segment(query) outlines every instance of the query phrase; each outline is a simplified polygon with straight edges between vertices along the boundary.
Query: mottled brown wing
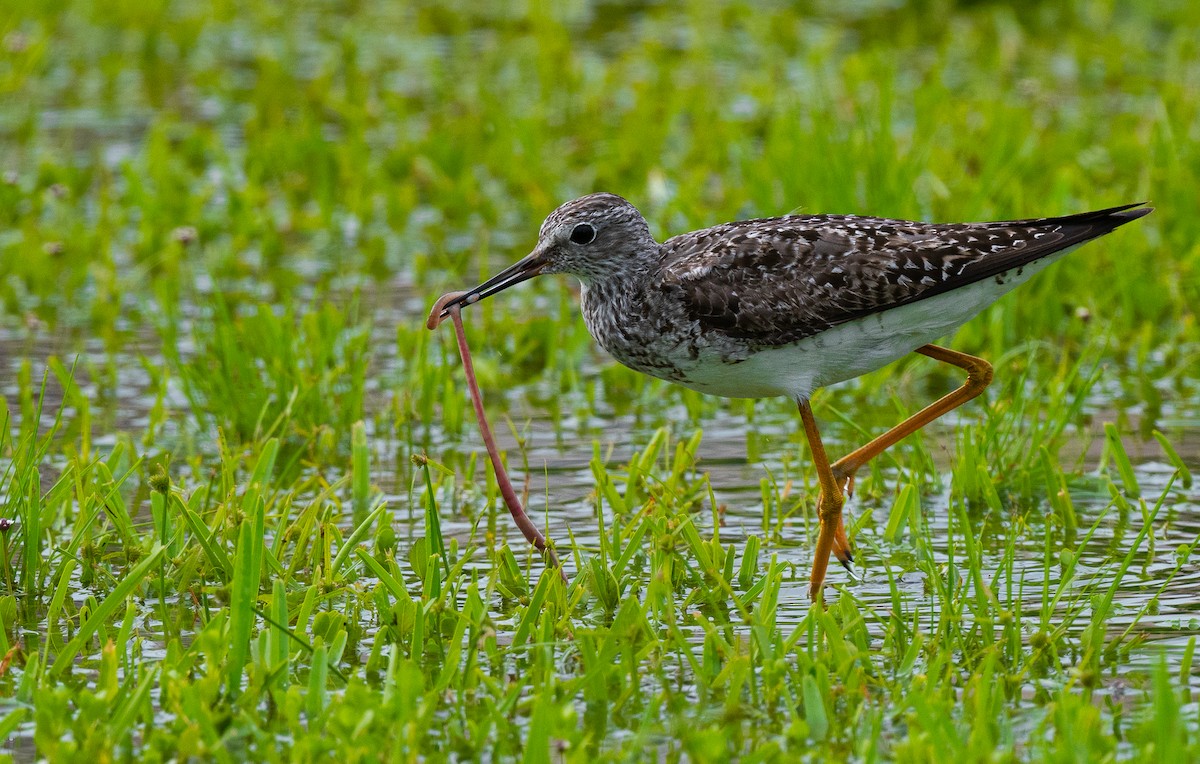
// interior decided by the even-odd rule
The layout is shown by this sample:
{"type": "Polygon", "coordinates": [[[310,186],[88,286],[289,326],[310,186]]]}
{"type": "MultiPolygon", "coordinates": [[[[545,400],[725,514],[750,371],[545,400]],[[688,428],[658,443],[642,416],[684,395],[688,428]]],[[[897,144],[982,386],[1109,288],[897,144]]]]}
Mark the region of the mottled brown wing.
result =
{"type": "Polygon", "coordinates": [[[850,320],[920,300],[1008,271],[1105,233],[1150,211],[1129,206],[1059,218],[971,224],[934,224],[851,216],[792,216],[732,223],[679,236],[665,242],[661,288],[678,295],[702,329],[767,345],[788,344],[850,320]]]}

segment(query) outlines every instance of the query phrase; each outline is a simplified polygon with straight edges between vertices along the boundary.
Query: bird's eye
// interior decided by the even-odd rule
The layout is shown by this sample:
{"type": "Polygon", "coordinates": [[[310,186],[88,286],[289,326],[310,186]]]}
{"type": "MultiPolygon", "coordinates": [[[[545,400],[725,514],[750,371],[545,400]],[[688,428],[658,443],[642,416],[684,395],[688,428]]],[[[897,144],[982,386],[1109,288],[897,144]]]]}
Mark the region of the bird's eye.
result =
{"type": "Polygon", "coordinates": [[[581,245],[585,245],[590,243],[595,239],[596,235],[595,229],[592,225],[585,223],[580,223],[574,227],[569,238],[571,242],[581,245]]]}

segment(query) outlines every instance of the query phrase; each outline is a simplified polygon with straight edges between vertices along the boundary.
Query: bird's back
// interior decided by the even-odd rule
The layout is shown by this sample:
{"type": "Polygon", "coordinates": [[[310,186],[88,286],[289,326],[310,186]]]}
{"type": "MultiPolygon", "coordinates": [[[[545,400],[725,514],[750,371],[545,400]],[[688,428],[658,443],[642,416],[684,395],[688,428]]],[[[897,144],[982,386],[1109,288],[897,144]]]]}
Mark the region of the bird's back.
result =
{"type": "Polygon", "coordinates": [[[843,323],[959,289],[982,280],[1019,277],[1026,266],[1104,234],[1152,211],[1139,205],[1126,206],[1062,217],[984,223],[938,224],[845,215],[790,216],[729,223],[677,236],[664,242],[656,287],[679,303],[702,333],[714,333],[758,347],[785,346],[843,323]]]}

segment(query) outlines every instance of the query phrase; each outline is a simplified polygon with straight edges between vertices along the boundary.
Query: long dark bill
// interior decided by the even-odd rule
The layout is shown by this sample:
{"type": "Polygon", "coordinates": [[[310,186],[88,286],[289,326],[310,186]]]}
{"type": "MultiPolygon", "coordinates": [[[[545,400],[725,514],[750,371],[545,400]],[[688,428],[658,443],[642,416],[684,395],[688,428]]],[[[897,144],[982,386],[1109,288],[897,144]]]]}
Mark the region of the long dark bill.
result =
{"type": "Polygon", "coordinates": [[[439,320],[449,316],[449,309],[454,306],[464,306],[472,304],[517,284],[537,276],[548,262],[542,253],[536,250],[480,285],[463,293],[442,305],[439,320]]]}

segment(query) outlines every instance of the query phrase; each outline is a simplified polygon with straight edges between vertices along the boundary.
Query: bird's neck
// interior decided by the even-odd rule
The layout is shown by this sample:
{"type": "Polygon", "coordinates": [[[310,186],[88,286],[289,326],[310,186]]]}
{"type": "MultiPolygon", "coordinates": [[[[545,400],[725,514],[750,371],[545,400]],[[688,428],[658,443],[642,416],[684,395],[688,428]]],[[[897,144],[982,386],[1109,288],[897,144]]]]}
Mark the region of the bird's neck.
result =
{"type": "Polygon", "coordinates": [[[603,348],[614,355],[619,349],[614,343],[620,337],[624,318],[628,315],[636,299],[636,284],[612,277],[588,282],[581,280],[580,306],[582,315],[589,331],[603,348]]]}
{"type": "Polygon", "coordinates": [[[613,293],[631,290],[647,279],[649,275],[658,265],[658,244],[652,250],[648,248],[614,257],[592,270],[575,274],[585,289],[590,289],[613,293]]]}

